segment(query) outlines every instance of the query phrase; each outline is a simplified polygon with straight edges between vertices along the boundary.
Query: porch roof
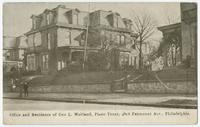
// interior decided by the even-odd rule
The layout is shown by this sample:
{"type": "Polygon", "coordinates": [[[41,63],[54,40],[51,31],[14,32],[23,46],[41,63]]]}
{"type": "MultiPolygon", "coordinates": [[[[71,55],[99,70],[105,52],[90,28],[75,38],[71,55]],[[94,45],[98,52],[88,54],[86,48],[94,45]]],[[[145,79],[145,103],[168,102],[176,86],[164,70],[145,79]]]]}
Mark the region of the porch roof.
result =
{"type": "Polygon", "coordinates": [[[173,24],[167,25],[159,27],[158,26],[158,30],[163,31],[161,32],[165,32],[171,30],[180,29],[181,27],[181,23],[177,23],[173,24]]]}
{"type": "MultiPolygon", "coordinates": [[[[77,50],[75,49],[80,50],[84,50],[86,48],[83,46],[65,46],[61,47],[57,47],[60,49],[64,48],[69,49],[74,49],[77,50]]],[[[89,50],[98,50],[102,48],[98,47],[86,47],[88,51],[89,50]]]]}

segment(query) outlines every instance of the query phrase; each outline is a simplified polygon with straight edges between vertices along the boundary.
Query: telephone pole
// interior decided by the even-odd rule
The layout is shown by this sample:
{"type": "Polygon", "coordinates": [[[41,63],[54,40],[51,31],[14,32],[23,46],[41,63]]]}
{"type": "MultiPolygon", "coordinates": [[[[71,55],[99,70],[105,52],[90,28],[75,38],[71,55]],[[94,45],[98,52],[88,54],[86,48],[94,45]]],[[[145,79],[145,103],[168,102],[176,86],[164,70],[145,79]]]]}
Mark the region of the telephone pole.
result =
{"type": "Polygon", "coordinates": [[[86,25],[87,25],[86,28],[87,26],[86,31],[86,37],[84,47],[84,56],[83,69],[85,72],[85,68],[87,60],[87,50],[88,36],[88,32],[90,21],[89,17],[90,13],[90,2],[89,0],[88,9],[88,21],[86,25]]]}

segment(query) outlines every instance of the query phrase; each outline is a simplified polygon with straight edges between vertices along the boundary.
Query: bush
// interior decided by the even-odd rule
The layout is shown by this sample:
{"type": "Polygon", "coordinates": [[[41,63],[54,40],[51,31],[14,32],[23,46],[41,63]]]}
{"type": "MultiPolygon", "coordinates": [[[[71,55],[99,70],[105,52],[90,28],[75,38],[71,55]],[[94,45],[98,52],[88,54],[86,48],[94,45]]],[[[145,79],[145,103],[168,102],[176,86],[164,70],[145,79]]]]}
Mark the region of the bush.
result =
{"type": "Polygon", "coordinates": [[[96,71],[105,70],[105,66],[107,65],[107,62],[104,54],[102,53],[92,53],[88,54],[88,61],[87,66],[88,64],[88,69],[91,71],[96,71]]]}

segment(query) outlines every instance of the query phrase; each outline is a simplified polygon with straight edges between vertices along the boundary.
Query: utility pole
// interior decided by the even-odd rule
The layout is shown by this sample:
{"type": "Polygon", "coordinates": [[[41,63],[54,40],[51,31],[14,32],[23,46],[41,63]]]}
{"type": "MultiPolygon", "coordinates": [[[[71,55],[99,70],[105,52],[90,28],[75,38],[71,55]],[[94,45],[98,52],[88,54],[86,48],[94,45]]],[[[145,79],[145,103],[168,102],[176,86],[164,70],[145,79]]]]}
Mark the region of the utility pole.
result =
{"type": "Polygon", "coordinates": [[[85,65],[87,61],[87,49],[88,35],[88,30],[90,22],[89,16],[90,14],[90,3],[89,1],[88,8],[88,21],[86,25],[87,25],[86,32],[86,38],[84,46],[84,56],[83,69],[85,72],[85,66],[87,65],[85,65]]]}

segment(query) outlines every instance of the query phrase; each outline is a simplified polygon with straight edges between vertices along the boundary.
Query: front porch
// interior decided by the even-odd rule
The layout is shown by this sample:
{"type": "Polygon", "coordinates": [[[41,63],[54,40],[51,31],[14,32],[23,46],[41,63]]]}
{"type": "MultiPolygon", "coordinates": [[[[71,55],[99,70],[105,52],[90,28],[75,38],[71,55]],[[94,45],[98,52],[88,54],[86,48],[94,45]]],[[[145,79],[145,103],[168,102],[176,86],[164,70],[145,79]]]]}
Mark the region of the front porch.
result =
{"type": "MultiPolygon", "coordinates": [[[[57,71],[59,71],[65,69],[69,70],[70,69],[69,66],[72,65],[79,67],[79,69],[81,69],[84,61],[84,55],[85,47],[80,46],[76,47],[78,46],[65,46],[67,47],[62,47],[58,48],[56,53],[57,55],[57,62],[56,60],[57,66],[57,71]]],[[[86,52],[89,53],[93,53],[98,52],[99,49],[97,48],[93,48],[87,47],[86,52]]]]}

